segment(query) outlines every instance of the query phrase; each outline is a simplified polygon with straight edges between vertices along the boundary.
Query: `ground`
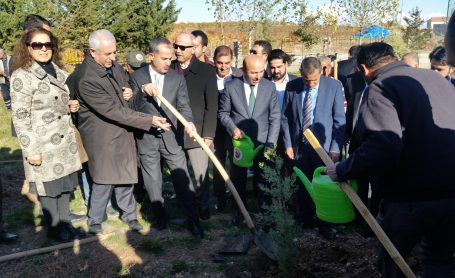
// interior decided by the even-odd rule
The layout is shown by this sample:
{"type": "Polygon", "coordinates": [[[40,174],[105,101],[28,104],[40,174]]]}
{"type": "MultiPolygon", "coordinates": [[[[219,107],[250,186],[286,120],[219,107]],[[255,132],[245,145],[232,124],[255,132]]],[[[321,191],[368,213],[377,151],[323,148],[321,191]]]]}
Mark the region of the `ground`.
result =
{"type": "MultiPolygon", "coordinates": [[[[253,244],[246,255],[226,255],[215,262],[214,257],[224,244],[224,237],[250,233],[244,224],[239,228],[230,226],[230,217],[235,205],[231,202],[226,213],[217,213],[213,209],[211,219],[202,223],[205,230],[205,237],[201,240],[190,235],[184,226],[176,224],[161,232],[151,232],[147,207],[138,205],[139,220],[146,228],[147,232],[143,235],[128,231],[127,226],[117,219],[109,218],[104,225],[105,232],[113,232],[107,238],[82,245],[79,250],[71,248],[34,256],[25,257],[0,263],[2,277],[204,277],[290,277],[280,272],[276,263],[269,259],[253,244]]],[[[365,238],[361,234],[361,226],[356,225],[337,226],[338,232],[337,238],[330,240],[323,239],[315,229],[305,229],[294,241],[299,250],[296,277],[379,277],[375,266],[377,249],[380,245],[374,237],[365,238]]],[[[17,139],[10,137],[10,114],[0,103],[0,176],[3,186],[3,213],[6,230],[19,234],[20,240],[13,244],[0,244],[0,258],[5,255],[59,244],[46,238],[46,232],[41,223],[40,210],[20,194],[24,176],[20,160],[21,156],[17,139]]],[[[170,218],[177,219],[182,217],[176,199],[172,199],[172,185],[168,180],[165,185],[166,204],[170,218]]],[[[77,189],[70,208],[76,213],[85,213],[86,209],[81,196],[81,191],[77,189]]],[[[411,268],[419,269],[415,259],[411,259],[411,268]]],[[[79,228],[86,229],[85,222],[78,225],[79,228]]]]}

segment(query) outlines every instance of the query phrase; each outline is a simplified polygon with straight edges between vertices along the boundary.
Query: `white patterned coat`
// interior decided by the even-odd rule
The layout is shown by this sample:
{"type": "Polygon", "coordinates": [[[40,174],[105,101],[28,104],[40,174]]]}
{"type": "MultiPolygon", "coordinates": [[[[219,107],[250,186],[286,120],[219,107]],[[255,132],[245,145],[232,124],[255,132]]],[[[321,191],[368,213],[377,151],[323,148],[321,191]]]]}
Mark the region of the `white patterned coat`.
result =
{"type": "Polygon", "coordinates": [[[25,175],[28,181],[36,183],[37,191],[40,196],[47,196],[42,183],[66,176],[80,169],[81,165],[71,118],[71,114],[68,107],[69,91],[65,83],[67,74],[54,64],[57,78],[47,74],[35,61],[30,68],[24,69],[18,69],[11,75],[11,98],[13,114],[13,123],[20,141],[24,162],[25,175]],[[26,157],[42,153],[42,164],[38,166],[32,166],[26,161],[26,157]]]}

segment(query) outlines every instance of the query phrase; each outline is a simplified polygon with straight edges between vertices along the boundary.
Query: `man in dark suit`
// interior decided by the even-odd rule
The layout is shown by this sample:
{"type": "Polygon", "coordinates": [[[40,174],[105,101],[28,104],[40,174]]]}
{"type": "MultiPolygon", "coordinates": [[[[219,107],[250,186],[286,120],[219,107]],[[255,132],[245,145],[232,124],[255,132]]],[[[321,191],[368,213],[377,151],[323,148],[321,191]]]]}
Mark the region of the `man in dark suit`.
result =
{"type": "Polygon", "coordinates": [[[89,157],[88,166],[93,182],[93,186],[88,214],[89,233],[101,233],[106,206],[114,189],[118,206],[122,212],[122,220],[128,224],[132,229],[137,231],[142,230],[142,226],[138,223],[133,195],[133,188],[132,184],[137,183],[137,154],[132,130],[135,128],[148,131],[153,127],[158,128],[169,129],[170,126],[163,117],[147,115],[130,109],[126,100],[132,96],[132,91],[124,80],[123,67],[116,62],[116,41],[113,35],[105,29],[101,29],[92,33],[89,38],[90,53],[85,57],[84,61],[72,77],[74,81],[74,93],[80,104],[78,123],[83,143],[89,157]]]}
{"type": "Polygon", "coordinates": [[[268,57],[268,66],[271,72],[271,76],[272,76],[271,80],[275,85],[280,108],[282,111],[284,94],[287,83],[297,78],[297,76],[288,73],[288,67],[291,63],[291,59],[289,55],[280,49],[273,49],[268,57]]]}
{"type": "MultiPolygon", "coordinates": [[[[369,86],[363,97],[359,117],[355,128],[352,144],[357,146],[351,156],[339,163],[327,167],[327,173],[334,180],[354,179],[361,175],[375,176],[382,199],[378,220],[394,245],[406,260],[414,246],[420,243],[422,250],[422,268],[424,277],[453,277],[454,272],[453,255],[455,251],[455,177],[452,173],[455,152],[455,88],[439,74],[429,70],[412,68],[402,62],[397,62],[393,48],[385,43],[373,43],[362,47],[357,58],[357,64],[369,86]]],[[[383,277],[405,277],[395,263],[382,247],[379,257],[379,269],[383,277]]]]}
{"type": "MultiPolygon", "coordinates": [[[[323,147],[325,151],[329,153],[333,160],[338,161],[343,144],[345,123],[344,103],[341,82],[322,75],[322,68],[319,60],[313,56],[303,59],[300,69],[302,77],[289,82],[287,85],[284,100],[281,122],[286,155],[291,160],[304,172],[307,177],[311,180],[315,169],[323,164],[319,157],[306,140],[303,135],[305,129],[310,128],[323,147]]],[[[298,220],[305,225],[311,226],[314,213],[314,209],[313,202],[303,185],[298,180],[298,201],[300,208],[298,220]]]]}
{"type": "Polygon", "coordinates": [[[272,52],[272,47],[270,42],[265,40],[259,40],[255,41],[250,52],[251,55],[256,55],[263,58],[265,66],[264,67],[264,74],[263,76],[267,79],[271,80],[272,78],[272,74],[269,66],[267,62],[268,62],[268,55],[269,57],[271,50],[272,52]]]}
{"type": "MultiPolygon", "coordinates": [[[[196,43],[194,36],[188,33],[182,33],[177,36],[173,45],[175,52],[176,60],[172,61],[171,68],[184,76],[188,90],[190,102],[190,106],[193,113],[193,121],[198,133],[203,138],[205,143],[210,147],[213,142],[215,135],[217,119],[216,115],[218,107],[218,94],[215,69],[211,66],[198,60],[194,55],[196,43]]],[[[210,192],[209,191],[208,166],[208,156],[198,144],[192,139],[186,136],[184,140],[184,148],[191,163],[195,179],[197,201],[201,219],[205,220],[210,218],[209,201],[210,192]]]]}
{"type": "MultiPolygon", "coordinates": [[[[338,62],[338,79],[345,87],[346,80],[348,75],[354,73],[355,69],[354,61],[353,57],[357,54],[359,50],[359,45],[355,45],[350,47],[348,51],[348,55],[349,55],[347,60],[343,60],[338,62]]],[[[351,96],[347,94],[346,93],[345,97],[348,102],[350,101],[351,96]]]]}
{"type": "MultiPolygon", "coordinates": [[[[261,144],[265,144],[266,149],[271,148],[277,143],[280,125],[280,114],[277,96],[275,87],[273,83],[263,77],[264,67],[264,60],[260,57],[256,55],[251,55],[246,57],[243,63],[244,77],[232,80],[226,84],[225,89],[221,96],[221,106],[219,110],[218,115],[223,125],[229,133],[235,139],[240,139],[246,134],[253,140],[255,148],[261,144]]],[[[246,201],[245,197],[247,173],[247,168],[242,168],[233,164],[230,173],[231,179],[244,202],[246,201]]],[[[260,208],[265,203],[270,203],[269,198],[259,189],[258,185],[263,183],[262,172],[258,165],[264,154],[260,153],[255,158],[253,167],[254,175],[254,186],[260,208]]],[[[238,211],[233,219],[233,224],[239,225],[241,217],[238,211]]]]}
{"type": "Polygon", "coordinates": [[[192,122],[193,118],[189,103],[187,88],[184,77],[170,68],[173,51],[171,43],[166,38],[158,38],[151,41],[149,47],[150,64],[135,71],[131,76],[130,82],[134,95],[131,106],[137,111],[166,118],[171,125],[170,131],[141,132],[136,136],[144,184],[148,193],[156,219],[154,227],[162,231],[166,226],[166,221],[162,191],[161,156],[165,160],[171,171],[171,175],[176,193],[184,207],[184,211],[187,217],[188,225],[191,232],[202,237],[202,229],[199,223],[199,218],[196,204],[194,188],[188,171],[185,154],[182,148],[183,134],[178,131],[179,127],[177,119],[166,107],[162,107],[160,101],[153,97],[159,91],[182,115],[187,121],[192,122]]]}
{"type": "MultiPolygon", "coordinates": [[[[232,66],[233,52],[231,48],[225,45],[217,47],[214,52],[214,58],[219,96],[221,95],[226,83],[235,78],[239,78],[243,76],[243,72],[239,69],[232,66]]],[[[215,155],[223,167],[225,166],[228,152],[228,148],[230,144],[230,137],[220,120],[218,118],[214,141],[215,155]]],[[[213,173],[213,185],[214,193],[217,198],[216,210],[220,212],[224,210],[227,200],[225,182],[218,170],[214,166],[213,173]]],[[[219,108],[221,98],[219,97],[219,108]]]]}

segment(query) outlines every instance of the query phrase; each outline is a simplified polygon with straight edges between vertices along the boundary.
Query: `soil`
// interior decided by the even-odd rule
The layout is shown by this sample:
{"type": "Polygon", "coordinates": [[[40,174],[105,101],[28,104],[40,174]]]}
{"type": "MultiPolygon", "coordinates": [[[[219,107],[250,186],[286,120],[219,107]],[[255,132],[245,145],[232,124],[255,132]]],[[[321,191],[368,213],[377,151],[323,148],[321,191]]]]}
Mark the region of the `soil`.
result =
{"type": "MultiPolygon", "coordinates": [[[[278,270],[277,264],[266,257],[256,246],[252,245],[247,254],[233,255],[223,255],[220,262],[215,262],[214,257],[223,245],[225,236],[234,233],[248,232],[246,228],[234,231],[230,225],[230,213],[213,213],[212,218],[203,222],[205,237],[201,240],[192,237],[185,228],[179,225],[170,225],[170,228],[159,232],[151,230],[145,236],[127,230],[126,226],[112,225],[113,219],[103,226],[105,230],[113,231],[117,234],[105,240],[81,245],[80,250],[66,249],[40,255],[32,256],[1,263],[2,277],[114,277],[118,276],[133,277],[287,277],[278,270]]],[[[316,229],[305,229],[300,237],[296,242],[299,247],[299,255],[295,277],[379,277],[375,266],[377,258],[376,253],[379,243],[374,237],[364,237],[360,234],[362,230],[359,225],[337,226],[337,237],[332,240],[325,240],[316,229]]],[[[32,213],[33,207],[20,193],[23,177],[20,171],[14,172],[1,170],[3,189],[3,212],[7,220],[20,209],[25,214],[24,219],[19,226],[7,222],[5,226],[10,231],[18,234],[21,238],[15,244],[0,244],[0,256],[57,244],[58,243],[46,238],[45,229],[41,226],[35,226],[32,213]]],[[[419,268],[413,257],[410,262],[413,269],[419,268]]]]}

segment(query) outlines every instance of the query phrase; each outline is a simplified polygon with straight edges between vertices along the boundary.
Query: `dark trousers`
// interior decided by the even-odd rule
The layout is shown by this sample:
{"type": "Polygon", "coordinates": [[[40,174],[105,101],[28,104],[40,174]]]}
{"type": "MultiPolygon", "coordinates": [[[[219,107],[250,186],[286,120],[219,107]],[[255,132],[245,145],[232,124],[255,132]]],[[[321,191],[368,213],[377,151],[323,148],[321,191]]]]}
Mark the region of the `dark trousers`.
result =
{"type": "MultiPolygon", "coordinates": [[[[224,127],[218,122],[215,136],[214,141],[215,155],[223,167],[226,168],[226,160],[230,143],[230,137],[228,133],[224,127]]],[[[214,195],[220,200],[226,201],[226,187],[225,182],[221,175],[219,171],[214,167],[213,172],[213,185],[214,195]]]]}
{"type": "Polygon", "coordinates": [[[106,207],[111,197],[113,189],[115,192],[116,203],[121,211],[121,217],[124,222],[128,222],[137,219],[136,211],[135,207],[136,203],[133,196],[133,185],[109,185],[103,184],[93,183],[88,214],[89,219],[87,224],[90,225],[100,224],[105,220],[106,207]]]}
{"type": "Polygon", "coordinates": [[[189,174],[187,166],[187,162],[184,151],[181,149],[172,151],[172,153],[168,151],[162,139],[159,139],[160,141],[156,149],[144,154],[140,154],[141,169],[145,187],[147,191],[151,202],[159,202],[164,203],[164,200],[162,196],[162,184],[161,161],[161,156],[163,157],[171,172],[171,176],[176,194],[181,204],[183,204],[184,213],[189,220],[197,220],[199,216],[194,187],[189,174]]]}
{"type": "Polygon", "coordinates": [[[66,222],[70,222],[69,218],[70,212],[69,208],[70,198],[70,192],[65,192],[60,195],[56,197],[39,196],[39,200],[43,211],[44,221],[47,227],[56,227],[59,223],[66,222]]]}
{"type": "MultiPolygon", "coordinates": [[[[454,277],[453,255],[455,251],[455,198],[450,199],[409,202],[398,202],[382,201],[380,211],[378,217],[379,222],[390,239],[402,256],[406,259],[415,245],[421,242],[422,252],[421,257],[424,275],[424,277],[454,277]]],[[[404,277],[404,276],[382,246],[379,255],[378,267],[384,277],[404,277]]]]}
{"type": "MultiPolygon", "coordinates": [[[[267,184],[263,177],[263,170],[259,166],[259,162],[263,161],[263,152],[259,152],[256,157],[254,161],[252,169],[254,173],[253,180],[253,189],[258,202],[259,208],[262,209],[263,205],[266,204],[268,205],[271,204],[271,199],[264,191],[260,189],[259,185],[267,186],[267,184]]],[[[247,176],[248,168],[239,167],[232,163],[230,174],[231,180],[245,205],[247,208],[246,190],[247,176]]]]}
{"type": "Polygon", "coordinates": [[[9,83],[7,84],[0,84],[0,87],[2,94],[3,99],[7,108],[10,108],[11,106],[10,88],[10,84],[9,83]]]}
{"type": "MultiPolygon", "coordinates": [[[[314,170],[317,168],[324,165],[322,161],[317,154],[310,145],[309,143],[300,143],[299,150],[294,150],[295,154],[295,158],[292,163],[300,169],[307,177],[312,182],[314,170]]],[[[315,206],[313,201],[311,197],[301,181],[297,177],[296,181],[297,187],[297,196],[298,208],[297,219],[299,222],[308,223],[308,224],[312,222],[315,214],[315,206]]]]}

